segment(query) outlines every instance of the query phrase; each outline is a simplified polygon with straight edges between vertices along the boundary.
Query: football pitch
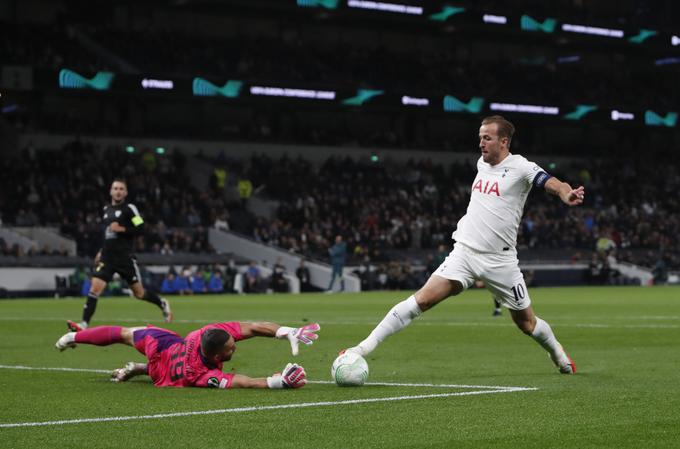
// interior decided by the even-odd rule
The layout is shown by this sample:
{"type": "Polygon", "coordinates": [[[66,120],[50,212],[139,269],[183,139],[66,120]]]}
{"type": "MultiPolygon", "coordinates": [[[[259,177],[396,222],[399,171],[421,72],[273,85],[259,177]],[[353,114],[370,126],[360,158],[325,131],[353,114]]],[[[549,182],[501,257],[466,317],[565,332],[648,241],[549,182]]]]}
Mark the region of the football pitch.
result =
{"type": "Polygon", "coordinates": [[[320,322],[319,340],[293,358],[287,341],[257,338],[239,343],[234,358],[223,368],[260,378],[281,370],[288,361],[295,361],[305,366],[310,383],[300,390],[158,389],[144,376],[117,385],[109,381],[109,372],[130,360],[145,361],[133,348],[120,345],[97,347],[84,345],[60,354],[52,345],[65,331],[65,319],[79,319],[84,299],[0,301],[0,448],[13,448],[320,448],[659,448],[680,447],[680,287],[535,288],[530,291],[536,313],[547,321],[577,365],[577,376],[559,375],[544,350],[514,327],[505,309],[502,317],[491,317],[492,301],[487,291],[475,290],[446,301],[418,318],[409,328],[387,340],[367,358],[370,367],[369,384],[358,388],[340,388],[330,382],[330,367],[339,350],[361,341],[393,304],[409,296],[407,292],[240,296],[171,297],[176,322],[165,326],[156,307],[128,298],[102,298],[93,324],[143,325],[149,322],[184,334],[213,321],[270,321],[295,326],[310,322],[320,322]]]}

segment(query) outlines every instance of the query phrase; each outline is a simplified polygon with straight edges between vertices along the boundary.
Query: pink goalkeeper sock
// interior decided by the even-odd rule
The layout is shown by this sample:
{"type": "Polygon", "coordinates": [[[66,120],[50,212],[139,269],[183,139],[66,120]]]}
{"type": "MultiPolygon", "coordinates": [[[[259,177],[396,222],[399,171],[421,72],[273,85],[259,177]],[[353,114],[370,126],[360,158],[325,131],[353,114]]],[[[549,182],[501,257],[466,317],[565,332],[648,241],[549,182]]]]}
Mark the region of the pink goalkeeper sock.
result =
{"type": "Polygon", "coordinates": [[[76,333],[75,338],[75,343],[83,343],[104,346],[123,342],[121,335],[122,331],[122,326],[99,326],[97,327],[89,328],[76,333]]]}

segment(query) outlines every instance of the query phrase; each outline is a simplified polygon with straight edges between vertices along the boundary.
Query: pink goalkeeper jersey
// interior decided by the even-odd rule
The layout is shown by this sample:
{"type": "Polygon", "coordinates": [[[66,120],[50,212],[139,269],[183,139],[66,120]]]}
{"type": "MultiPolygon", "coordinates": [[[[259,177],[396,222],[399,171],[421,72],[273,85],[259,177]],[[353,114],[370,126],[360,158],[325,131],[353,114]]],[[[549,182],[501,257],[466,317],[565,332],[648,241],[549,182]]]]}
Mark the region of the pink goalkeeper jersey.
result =
{"type": "Polygon", "coordinates": [[[200,351],[201,338],[204,332],[212,328],[218,328],[226,331],[237,341],[242,340],[241,324],[237,322],[227,322],[210,324],[188,334],[184,341],[173,344],[167,349],[155,355],[149,362],[148,369],[155,386],[160,387],[170,386],[175,387],[199,387],[230,388],[234,375],[222,372],[222,363],[215,365],[209,364],[200,351]]]}

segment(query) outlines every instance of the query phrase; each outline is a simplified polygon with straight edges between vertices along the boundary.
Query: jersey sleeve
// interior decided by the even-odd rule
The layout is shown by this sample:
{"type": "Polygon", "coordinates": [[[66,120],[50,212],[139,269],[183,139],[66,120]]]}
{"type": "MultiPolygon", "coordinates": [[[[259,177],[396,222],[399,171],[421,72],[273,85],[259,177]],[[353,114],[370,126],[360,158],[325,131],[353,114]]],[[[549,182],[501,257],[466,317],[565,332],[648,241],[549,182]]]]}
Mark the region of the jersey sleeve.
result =
{"type": "Polygon", "coordinates": [[[240,322],[223,322],[221,323],[214,323],[205,327],[212,328],[217,328],[222,329],[226,331],[233,337],[236,342],[243,339],[240,322]]]}
{"type": "Polygon", "coordinates": [[[532,185],[536,187],[542,188],[545,184],[552,176],[546,172],[537,164],[528,160],[524,159],[520,165],[520,170],[522,178],[528,185],[532,185]]]}
{"type": "Polygon", "coordinates": [[[233,382],[234,374],[230,373],[224,373],[218,369],[212,369],[200,376],[193,384],[194,387],[209,388],[215,388],[224,389],[231,388],[233,382]]]}

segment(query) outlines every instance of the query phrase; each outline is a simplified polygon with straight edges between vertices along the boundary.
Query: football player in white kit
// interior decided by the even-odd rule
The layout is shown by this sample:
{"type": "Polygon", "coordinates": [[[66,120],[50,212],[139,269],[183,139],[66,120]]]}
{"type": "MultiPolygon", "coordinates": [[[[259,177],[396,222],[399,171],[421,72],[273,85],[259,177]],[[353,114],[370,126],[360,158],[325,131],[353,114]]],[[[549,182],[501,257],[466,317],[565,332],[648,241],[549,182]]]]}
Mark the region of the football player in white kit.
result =
{"type": "Polygon", "coordinates": [[[561,199],[567,205],[574,206],[582,204],[585,192],[582,186],[575,189],[547,173],[536,164],[519,155],[511,154],[509,148],[515,127],[501,116],[483,118],[479,132],[479,144],[481,156],[477,163],[478,173],[472,185],[471,197],[466,214],[460,219],[452,236],[455,241],[453,250],[420,290],[392,308],[366,339],[348,350],[365,356],[373,351],[384,339],[409,325],[412,320],[448,297],[457,295],[471,286],[476,279],[482,280],[489,291],[508,308],[515,324],[544,348],[560,372],[566,374],[575,374],[577,368],[555,337],[548,323],[536,316],[531,306],[530,296],[519,268],[516,249],[516,238],[526,199],[532,187],[542,188],[561,199]]]}

